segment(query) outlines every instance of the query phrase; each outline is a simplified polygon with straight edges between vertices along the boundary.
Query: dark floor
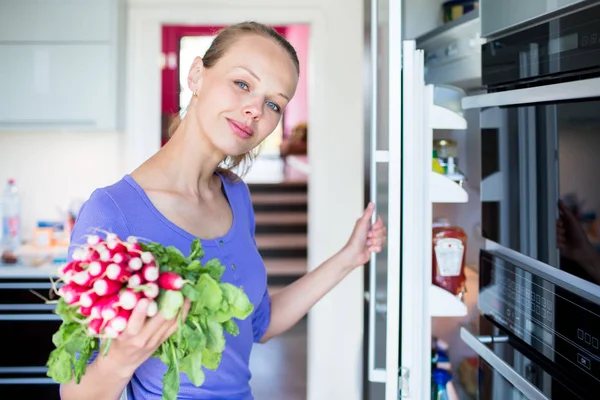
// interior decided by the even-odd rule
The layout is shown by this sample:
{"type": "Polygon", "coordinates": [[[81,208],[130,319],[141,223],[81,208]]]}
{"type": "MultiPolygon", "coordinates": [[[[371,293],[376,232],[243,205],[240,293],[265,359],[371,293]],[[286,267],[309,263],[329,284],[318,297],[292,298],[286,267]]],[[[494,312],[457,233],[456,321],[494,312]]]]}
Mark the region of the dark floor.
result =
{"type": "Polygon", "coordinates": [[[250,363],[250,368],[253,375],[251,385],[255,400],[306,400],[307,354],[307,326],[306,317],[294,327],[279,337],[275,338],[264,344],[255,345],[252,351],[250,363]]]}

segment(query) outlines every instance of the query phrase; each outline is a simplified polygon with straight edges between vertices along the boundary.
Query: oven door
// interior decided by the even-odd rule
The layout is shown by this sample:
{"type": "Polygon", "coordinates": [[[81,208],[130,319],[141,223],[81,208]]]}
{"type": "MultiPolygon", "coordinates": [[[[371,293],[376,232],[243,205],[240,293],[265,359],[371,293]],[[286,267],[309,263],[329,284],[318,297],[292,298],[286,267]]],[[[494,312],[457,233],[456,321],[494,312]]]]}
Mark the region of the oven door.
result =
{"type": "Polygon", "coordinates": [[[464,108],[480,108],[481,130],[481,168],[482,234],[488,240],[595,284],[600,285],[600,243],[600,78],[583,80],[475,96],[463,99],[464,108]],[[564,208],[559,208],[559,200],[563,202],[564,208]]]}
{"type": "Polygon", "coordinates": [[[471,349],[477,353],[479,360],[478,400],[528,400],[567,399],[587,399],[586,395],[577,392],[577,386],[574,382],[570,382],[564,378],[551,373],[535,360],[534,356],[528,354],[526,348],[519,345],[516,340],[509,333],[494,325],[483,317],[481,317],[481,330],[491,333],[486,335],[474,335],[465,328],[461,328],[461,338],[471,349]]]}

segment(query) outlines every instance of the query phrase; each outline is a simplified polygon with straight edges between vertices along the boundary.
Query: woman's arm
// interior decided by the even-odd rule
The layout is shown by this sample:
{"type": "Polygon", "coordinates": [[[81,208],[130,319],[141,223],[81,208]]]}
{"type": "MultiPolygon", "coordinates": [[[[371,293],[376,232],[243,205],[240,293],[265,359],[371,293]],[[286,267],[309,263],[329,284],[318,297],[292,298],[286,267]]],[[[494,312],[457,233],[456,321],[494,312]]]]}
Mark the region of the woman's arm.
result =
{"type": "Polygon", "coordinates": [[[317,268],[283,289],[279,291],[271,297],[271,318],[268,329],[261,339],[261,344],[276,336],[283,333],[293,326],[308,312],[311,307],[323,297],[349,274],[354,268],[345,264],[342,257],[338,253],[326,261],[317,268]]]}
{"type": "Polygon", "coordinates": [[[60,393],[62,400],[85,400],[89,399],[98,400],[118,400],[133,375],[133,372],[127,372],[122,370],[122,366],[116,364],[108,354],[104,357],[98,356],[88,367],[79,384],[72,382],[61,386],[60,393]]]}
{"type": "Polygon", "coordinates": [[[380,217],[371,228],[370,221],[374,208],[371,203],[363,215],[357,222],[351,237],[343,249],[330,258],[314,270],[278,292],[271,297],[271,319],[267,330],[259,342],[263,343],[286,331],[298,322],[310,309],[316,303],[358,266],[362,265],[369,261],[371,252],[380,252],[385,241],[386,230],[380,217]]]}

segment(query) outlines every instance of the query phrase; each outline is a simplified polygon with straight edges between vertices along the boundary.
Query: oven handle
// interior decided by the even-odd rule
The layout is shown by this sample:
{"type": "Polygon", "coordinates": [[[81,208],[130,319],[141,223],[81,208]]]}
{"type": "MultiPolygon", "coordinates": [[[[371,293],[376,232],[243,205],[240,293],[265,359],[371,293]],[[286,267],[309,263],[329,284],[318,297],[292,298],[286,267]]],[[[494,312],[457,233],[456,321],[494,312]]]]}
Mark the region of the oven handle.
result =
{"type": "Polygon", "coordinates": [[[555,84],[500,92],[483,94],[465,97],[461,100],[463,109],[471,109],[535,103],[578,99],[583,98],[600,97],[600,77],[582,80],[555,84]]]}
{"type": "Polygon", "coordinates": [[[526,396],[529,400],[550,400],[534,386],[520,375],[500,358],[496,355],[480,341],[477,337],[473,335],[466,329],[462,326],[460,333],[462,340],[492,367],[495,371],[499,373],[517,389],[526,396]]]}

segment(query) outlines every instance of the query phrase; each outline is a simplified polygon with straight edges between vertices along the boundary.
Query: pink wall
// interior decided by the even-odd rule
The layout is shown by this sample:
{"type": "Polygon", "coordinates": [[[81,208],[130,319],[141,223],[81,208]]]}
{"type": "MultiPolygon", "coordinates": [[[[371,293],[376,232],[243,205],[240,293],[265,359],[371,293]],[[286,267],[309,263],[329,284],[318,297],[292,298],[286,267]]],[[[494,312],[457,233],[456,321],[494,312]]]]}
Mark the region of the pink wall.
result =
{"type": "Polygon", "coordinates": [[[288,40],[295,48],[300,62],[300,74],[299,81],[296,93],[294,97],[287,107],[285,112],[284,121],[284,135],[287,136],[298,123],[308,121],[307,107],[308,103],[307,92],[308,53],[309,45],[309,39],[310,25],[287,25],[285,35],[288,40]]]}

